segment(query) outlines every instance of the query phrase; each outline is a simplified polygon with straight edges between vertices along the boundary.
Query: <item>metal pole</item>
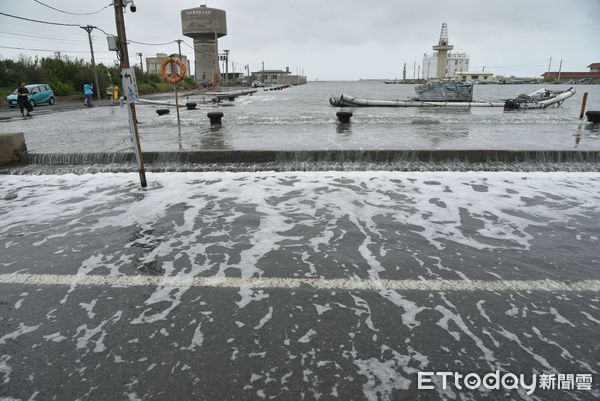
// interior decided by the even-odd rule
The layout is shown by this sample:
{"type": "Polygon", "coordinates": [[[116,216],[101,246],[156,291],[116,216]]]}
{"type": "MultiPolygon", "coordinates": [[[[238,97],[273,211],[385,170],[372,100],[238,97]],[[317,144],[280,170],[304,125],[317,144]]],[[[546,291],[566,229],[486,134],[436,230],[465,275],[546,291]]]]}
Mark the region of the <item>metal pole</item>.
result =
{"type": "Polygon", "coordinates": [[[550,79],[550,73],[552,61],[552,57],[550,57],[549,62],[548,70],[548,74],[547,78],[550,79]]]}
{"type": "Polygon", "coordinates": [[[88,25],[89,26],[81,27],[81,28],[85,30],[88,34],[89,43],[90,47],[91,55],[91,59],[94,76],[96,88],[96,92],[98,100],[101,100],[100,88],[98,79],[96,66],[95,61],[93,46],[91,36],[91,34],[92,30],[96,27],[92,26],[88,25]]]}
{"type": "Polygon", "coordinates": [[[582,119],[584,115],[586,104],[588,95],[587,91],[586,93],[584,93],[582,102],[580,114],[579,119],[582,119]]]}
{"type": "Polygon", "coordinates": [[[213,86],[215,86],[216,87],[219,81],[219,63],[218,46],[218,42],[217,33],[215,30],[214,34],[215,50],[214,66],[215,70],[213,76],[213,86]]]}
{"type": "MultiPolygon", "coordinates": [[[[123,0],[115,0],[114,4],[118,45],[120,56],[120,68],[130,68],[124,19],[123,12],[123,0]]],[[[142,187],[147,187],[147,182],[145,174],[145,169],[142,154],[137,123],[137,118],[135,106],[134,102],[128,102],[131,114],[131,122],[134,132],[136,152],[138,158],[140,182],[142,187]]]]}
{"type": "Polygon", "coordinates": [[[140,57],[140,66],[142,74],[144,73],[142,57],[143,56],[141,52],[135,54],[140,57]]]}
{"type": "Polygon", "coordinates": [[[229,50],[224,50],[225,56],[225,69],[226,73],[225,78],[226,83],[229,83],[228,67],[229,63],[228,61],[229,57],[229,50]]]}
{"type": "MultiPolygon", "coordinates": [[[[178,44],[178,53],[180,61],[182,61],[183,62],[182,58],[181,49],[181,43],[184,41],[180,39],[176,40],[176,41],[178,44]]],[[[184,63],[185,66],[187,71],[186,74],[190,74],[191,75],[189,72],[189,68],[187,68],[188,67],[187,63],[184,63]]]]}
{"type": "Polygon", "coordinates": [[[179,39],[175,41],[178,43],[178,49],[179,59],[181,60],[182,55],[181,54],[181,44],[183,40],[179,39]]]}
{"type": "Polygon", "coordinates": [[[558,75],[557,79],[557,83],[560,83],[560,79],[562,66],[562,58],[560,61],[558,75]]]}
{"type": "MultiPolygon", "coordinates": [[[[177,84],[173,84],[175,95],[176,106],[177,116],[178,125],[180,125],[180,119],[179,104],[178,99],[177,84]]],[[[170,64],[171,68],[171,75],[176,75],[175,71],[176,65],[172,60],[170,64]]],[[[170,59],[173,60],[173,58],[170,59]]]]}

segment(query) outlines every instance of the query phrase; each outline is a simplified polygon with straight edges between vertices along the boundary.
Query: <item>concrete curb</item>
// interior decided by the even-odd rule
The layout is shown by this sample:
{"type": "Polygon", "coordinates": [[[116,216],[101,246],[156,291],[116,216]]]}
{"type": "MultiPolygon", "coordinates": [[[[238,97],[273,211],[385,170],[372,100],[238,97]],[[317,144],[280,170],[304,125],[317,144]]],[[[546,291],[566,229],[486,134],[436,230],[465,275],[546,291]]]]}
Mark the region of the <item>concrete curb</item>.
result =
{"type": "Polygon", "coordinates": [[[27,148],[25,142],[24,133],[0,133],[0,165],[7,165],[13,163],[27,163],[29,159],[28,158],[27,148]]]}
{"type": "MultiPolygon", "coordinates": [[[[144,162],[148,164],[159,164],[170,163],[193,164],[262,163],[310,162],[336,163],[351,162],[381,163],[406,162],[435,162],[502,163],[520,163],[524,162],[547,163],[600,162],[600,150],[587,151],[573,150],[316,150],[298,151],[276,150],[231,150],[229,151],[195,151],[173,152],[143,152],[144,162]]],[[[29,163],[37,165],[81,165],[104,164],[127,164],[134,163],[134,156],[130,153],[81,153],[57,154],[34,153],[29,155],[29,163]]]]}

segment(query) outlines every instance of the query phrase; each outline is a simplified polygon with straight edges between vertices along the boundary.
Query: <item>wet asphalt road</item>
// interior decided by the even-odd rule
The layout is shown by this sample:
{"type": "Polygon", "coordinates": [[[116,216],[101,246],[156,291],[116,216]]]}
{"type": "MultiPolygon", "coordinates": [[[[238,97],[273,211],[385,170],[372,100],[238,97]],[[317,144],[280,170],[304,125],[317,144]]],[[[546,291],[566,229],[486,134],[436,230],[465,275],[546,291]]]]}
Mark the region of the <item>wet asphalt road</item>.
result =
{"type": "Polygon", "coordinates": [[[149,190],[137,189],[135,174],[73,176],[3,177],[0,183],[0,215],[5,225],[0,230],[0,399],[13,400],[414,400],[594,400],[598,398],[600,299],[599,293],[600,181],[598,174],[462,173],[345,173],[236,173],[151,174],[149,190]],[[519,374],[591,374],[592,390],[536,390],[532,396],[520,391],[449,389],[417,390],[418,371],[451,371],[484,374],[497,370],[519,374]],[[452,280],[464,284],[448,290],[360,288],[360,280],[373,283],[452,280]],[[494,283],[523,283],[547,279],[551,283],[572,283],[595,280],[586,290],[568,288],[509,289],[494,287],[494,283]],[[248,284],[251,278],[262,278],[265,285],[222,286],[193,284],[196,277],[214,278],[216,284],[230,278],[248,284]],[[489,283],[479,289],[466,285],[471,279],[489,283]],[[160,277],[180,278],[180,284],[161,283],[160,277]],[[114,281],[89,284],[87,280],[104,277],[114,281]],[[140,278],[158,280],[159,285],[136,282],[140,278]],[[321,280],[318,289],[301,280],[321,280]],[[26,281],[49,278],[43,285],[26,281]],[[29,277],[9,282],[17,274],[29,277]]]}
{"type": "MultiPolygon", "coordinates": [[[[43,104],[37,105],[31,113],[35,117],[36,115],[41,116],[61,112],[83,109],[83,98],[80,100],[73,99],[73,97],[62,99],[58,99],[54,105],[43,104]]],[[[4,120],[5,121],[15,119],[21,119],[20,109],[18,107],[10,108],[6,104],[2,104],[0,108],[0,121],[4,120]]],[[[110,100],[103,100],[99,101],[95,99],[93,103],[94,107],[101,107],[110,106],[110,100]]]]}

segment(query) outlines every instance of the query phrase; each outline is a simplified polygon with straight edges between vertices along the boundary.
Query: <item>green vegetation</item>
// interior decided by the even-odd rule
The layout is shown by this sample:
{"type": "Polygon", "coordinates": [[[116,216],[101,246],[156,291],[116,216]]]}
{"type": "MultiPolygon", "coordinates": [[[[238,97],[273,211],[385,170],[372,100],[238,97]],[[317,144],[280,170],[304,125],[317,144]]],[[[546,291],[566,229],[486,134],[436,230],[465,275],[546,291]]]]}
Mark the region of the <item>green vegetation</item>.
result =
{"type": "MultiPolygon", "coordinates": [[[[91,64],[81,59],[71,59],[41,58],[22,58],[17,61],[7,59],[0,61],[0,103],[6,103],[6,96],[13,92],[22,82],[31,83],[46,83],[50,85],[56,96],[64,96],[82,94],[84,83],[94,83],[94,76],[91,64]]],[[[172,85],[164,81],[160,75],[144,73],[139,69],[135,68],[138,87],[140,94],[172,91],[172,85]]],[[[120,86],[120,68],[116,66],[106,66],[100,63],[97,67],[100,94],[106,97],[106,89],[116,83],[120,86]]],[[[197,87],[196,81],[187,76],[178,86],[183,89],[191,89],[197,87]]]]}

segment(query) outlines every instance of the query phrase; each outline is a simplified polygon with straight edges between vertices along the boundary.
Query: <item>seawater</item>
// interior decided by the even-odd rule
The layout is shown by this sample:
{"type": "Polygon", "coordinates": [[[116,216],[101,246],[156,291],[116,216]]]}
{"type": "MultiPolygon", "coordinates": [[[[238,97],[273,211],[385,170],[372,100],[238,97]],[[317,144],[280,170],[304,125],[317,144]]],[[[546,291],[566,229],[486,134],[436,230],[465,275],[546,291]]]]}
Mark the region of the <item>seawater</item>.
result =
{"type": "MultiPolygon", "coordinates": [[[[252,96],[239,97],[233,102],[226,101],[218,106],[199,104],[197,110],[180,109],[181,126],[177,124],[175,109],[165,116],[158,116],[155,110],[164,106],[137,105],[143,151],[166,152],[207,150],[404,150],[427,149],[570,150],[600,150],[600,134],[598,129],[585,130],[578,118],[583,92],[589,92],[588,109],[600,109],[600,85],[576,85],[577,93],[559,108],[506,112],[499,108],[448,109],[438,108],[344,108],[354,113],[350,125],[337,124],[335,113],[341,109],[328,104],[329,97],[344,94],[361,97],[388,99],[405,99],[414,95],[414,85],[387,85],[380,81],[355,81],[351,82],[315,82],[279,91],[259,91],[252,96]],[[218,109],[224,113],[223,126],[210,126],[206,113],[218,109]]],[[[29,152],[37,153],[129,152],[131,148],[127,111],[125,107],[97,107],[65,112],[41,114],[30,120],[12,120],[1,124],[1,130],[24,132],[29,152]]],[[[502,100],[539,89],[542,85],[477,85],[474,89],[475,100],[502,100]]],[[[567,85],[546,85],[550,90],[567,89],[567,85]]],[[[179,101],[193,100],[182,97],[179,101]]]]}

